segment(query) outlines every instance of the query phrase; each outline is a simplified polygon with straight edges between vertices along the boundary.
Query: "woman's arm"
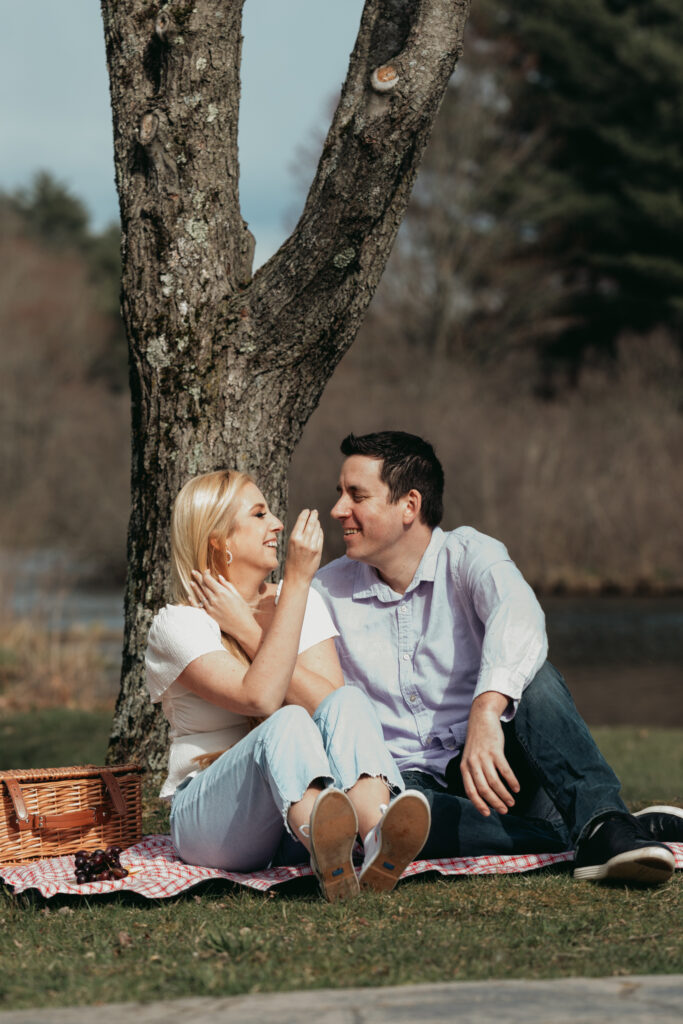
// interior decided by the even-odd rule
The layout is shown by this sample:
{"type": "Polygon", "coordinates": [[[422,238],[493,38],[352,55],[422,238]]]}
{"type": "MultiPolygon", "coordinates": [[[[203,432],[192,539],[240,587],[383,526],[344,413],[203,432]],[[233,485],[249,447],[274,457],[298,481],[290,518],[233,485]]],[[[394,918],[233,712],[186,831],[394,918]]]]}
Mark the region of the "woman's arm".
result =
{"type": "MultiPolygon", "coordinates": [[[[262,716],[268,713],[256,706],[236,705],[235,688],[246,674],[248,668],[226,651],[204,655],[192,662],[178,678],[181,683],[208,702],[248,715],[262,716]]],[[[324,698],[335,689],[345,685],[334,642],[331,637],[299,655],[283,703],[300,705],[312,714],[324,698]]]]}
{"type": "MultiPolygon", "coordinates": [[[[253,661],[270,626],[276,606],[272,596],[255,612],[247,606],[233,585],[219,576],[216,581],[207,573],[203,579],[197,572],[194,587],[198,599],[224,631],[239,640],[241,646],[249,657],[253,661]]],[[[335,689],[345,685],[333,637],[314,644],[298,655],[290,684],[285,697],[285,703],[300,705],[312,714],[323,699],[335,689]]]]}
{"type": "MultiPolygon", "coordinates": [[[[291,682],[296,663],[299,638],[311,580],[319,564],[322,550],[322,532],[316,511],[305,510],[300,515],[290,537],[281,594],[270,628],[256,651],[251,665],[245,666],[227,652],[213,652],[194,659],[177,678],[181,684],[207,701],[246,715],[268,716],[282,705],[291,682]]],[[[249,608],[243,601],[239,616],[234,616],[230,634],[246,647],[254,635],[254,620],[249,608]]],[[[205,579],[201,588],[205,595],[213,593],[220,585],[205,579]]]]}
{"type": "Polygon", "coordinates": [[[302,705],[311,715],[323,699],[334,690],[344,685],[344,681],[337,653],[334,638],[329,638],[309,648],[298,656],[291,682],[285,697],[285,703],[302,705]]]}

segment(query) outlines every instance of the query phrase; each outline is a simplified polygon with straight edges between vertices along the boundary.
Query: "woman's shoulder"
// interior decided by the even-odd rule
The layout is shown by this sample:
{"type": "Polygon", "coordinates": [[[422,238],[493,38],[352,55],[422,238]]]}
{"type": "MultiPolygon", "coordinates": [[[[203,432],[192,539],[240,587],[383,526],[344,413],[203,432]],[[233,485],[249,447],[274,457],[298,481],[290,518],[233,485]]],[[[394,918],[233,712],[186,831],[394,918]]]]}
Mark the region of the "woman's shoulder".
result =
{"type": "Polygon", "coordinates": [[[188,605],[168,604],[157,611],[153,619],[149,635],[151,640],[162,640],[165,636],[170,635],[177,638],[178,634],[199,632],[214,635],[220,640],[220,629],[217,623],[204,609],[188,605]]]}
{"type": "Polygon", "coordinates": [[[157,701],[191,661],[202,655],[222,649],[220,627],[203,609],[182,605],[166,605],[155,614],[149,633],[145,657],[147,683],[153,701],[157,701]]]}

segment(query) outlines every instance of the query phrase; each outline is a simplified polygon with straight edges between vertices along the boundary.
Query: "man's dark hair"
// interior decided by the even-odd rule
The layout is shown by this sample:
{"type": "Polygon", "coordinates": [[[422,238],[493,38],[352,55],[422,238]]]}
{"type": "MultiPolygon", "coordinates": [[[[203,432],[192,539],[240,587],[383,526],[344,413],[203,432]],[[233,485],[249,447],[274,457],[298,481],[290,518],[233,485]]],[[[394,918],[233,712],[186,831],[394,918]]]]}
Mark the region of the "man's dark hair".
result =
{"type": "Polygon", "coordinates": [[[417,436],[400,431],[383,431],[357,437],[350,433],[341,443],[341,451],[345,456],[360,455],[383,461],[379,477],[389,488],[390,502],[395,503],[412,489],[419,491],[422,498],[420,518],[429,527],[434,528],[440,523],[443,513],[443,498],[444,476],[442,467],[431,444],[417,436]]]}

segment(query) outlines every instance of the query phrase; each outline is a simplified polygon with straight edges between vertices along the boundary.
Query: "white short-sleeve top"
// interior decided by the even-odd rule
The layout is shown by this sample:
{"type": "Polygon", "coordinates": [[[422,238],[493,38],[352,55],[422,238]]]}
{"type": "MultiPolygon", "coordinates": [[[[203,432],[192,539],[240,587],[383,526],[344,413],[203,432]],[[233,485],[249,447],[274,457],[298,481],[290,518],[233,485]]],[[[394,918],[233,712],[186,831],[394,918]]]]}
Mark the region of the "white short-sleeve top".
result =
{"type": "MultiPolygon", "coordinates": [[[[177,678],[191,662],[204,654],[223,651],[220,628],[204,609],[181,605],[166,605],[155,616],[150,629],[145,659],[147,685],[153,703],[161,703],[170,726],[169,772],[160,793],[161,798],[170,799],[178,785],[185,779],[198,773],[192,758],[234,746],[249,730],[247,717],[206,701],[179,683],[177,678]]],[[[302,627],[298,652],[302,652],[325,640],[338,635],[324,601],[314,590],[310,589],[302,627]]]]}

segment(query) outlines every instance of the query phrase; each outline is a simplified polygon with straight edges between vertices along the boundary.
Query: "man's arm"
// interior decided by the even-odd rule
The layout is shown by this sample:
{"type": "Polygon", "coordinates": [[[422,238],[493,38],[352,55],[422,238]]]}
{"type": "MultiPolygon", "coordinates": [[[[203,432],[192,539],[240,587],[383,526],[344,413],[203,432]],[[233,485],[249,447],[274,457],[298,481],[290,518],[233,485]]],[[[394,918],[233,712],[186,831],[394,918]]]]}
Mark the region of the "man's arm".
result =
{"type": "Polygon", "coordinates": [[[533,592],[515,565],[508,559],[493,563],[475,577],[476,563],[470,567],[469,589],[477,615],[484,626],[481,666],[469,718],[467,735],[461,763],[461,769],[465,791],[481,814],[488,817],[491,808],[503,814],[515,803],[512,794],[519,792],[519,784],[504,754],[504,736],[500,719],[512,719],[521,695],[546,660],[547,650],[544,615],[533,592]]]}

